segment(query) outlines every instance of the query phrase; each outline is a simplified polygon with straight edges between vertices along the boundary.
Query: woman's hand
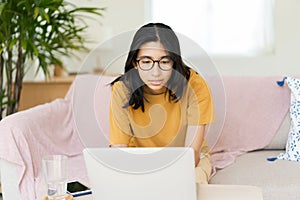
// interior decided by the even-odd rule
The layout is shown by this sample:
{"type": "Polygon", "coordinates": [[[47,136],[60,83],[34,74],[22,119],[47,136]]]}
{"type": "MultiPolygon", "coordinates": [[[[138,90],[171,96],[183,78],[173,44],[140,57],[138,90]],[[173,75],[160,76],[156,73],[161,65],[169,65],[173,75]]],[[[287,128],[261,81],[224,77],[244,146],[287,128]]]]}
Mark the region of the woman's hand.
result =
{"type": "Polygon", "coordinates": [[[109,147],[116,148],[125,148],[129,146],[126,144],[112,144],[110,145],[109,146],[109,147]]]}
{"type": "Polygon", "coordinates": [[[194,151],[194,155],[195,163],[195,167],[199,164],[200,160],[199,151],[195,151],[195,148],[194,151]]]}
{"type": "MultiPolygon", "coordinates": [[[[66,200],[74,200],[74,197],[72,195],[68,194],[67,195],[65,199],[66,200]]],[[[44,200],[49,200],[49,198],[47,197],[45,197],[44,200]]]]}

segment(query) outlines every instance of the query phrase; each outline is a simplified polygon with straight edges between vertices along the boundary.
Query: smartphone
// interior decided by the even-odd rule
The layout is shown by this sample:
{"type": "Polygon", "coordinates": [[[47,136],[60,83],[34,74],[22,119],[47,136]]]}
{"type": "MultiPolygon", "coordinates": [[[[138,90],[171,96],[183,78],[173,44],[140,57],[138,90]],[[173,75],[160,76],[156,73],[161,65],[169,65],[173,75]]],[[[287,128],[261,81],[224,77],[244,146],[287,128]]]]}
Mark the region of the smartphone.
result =
{"type": "Polygon", "coordinates": [[[83,184],[78,181],[72,181],[67,183],[67,192],[73,196],[74,197],[85,195],[91,194],[92,192],[90,188],[83,184]]]}

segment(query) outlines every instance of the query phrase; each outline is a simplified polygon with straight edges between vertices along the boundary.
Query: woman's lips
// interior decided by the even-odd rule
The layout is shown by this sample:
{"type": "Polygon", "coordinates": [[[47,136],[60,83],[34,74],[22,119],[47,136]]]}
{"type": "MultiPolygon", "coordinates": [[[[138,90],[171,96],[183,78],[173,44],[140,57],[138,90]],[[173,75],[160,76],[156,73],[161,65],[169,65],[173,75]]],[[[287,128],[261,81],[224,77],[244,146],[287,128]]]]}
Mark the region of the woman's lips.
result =
{"type": "Polygon", "coordinates": [[[163,81],[161,80],[151,80],[148,82],[152,85],[156,85],[155,86],[161,85],[163,81]]]}

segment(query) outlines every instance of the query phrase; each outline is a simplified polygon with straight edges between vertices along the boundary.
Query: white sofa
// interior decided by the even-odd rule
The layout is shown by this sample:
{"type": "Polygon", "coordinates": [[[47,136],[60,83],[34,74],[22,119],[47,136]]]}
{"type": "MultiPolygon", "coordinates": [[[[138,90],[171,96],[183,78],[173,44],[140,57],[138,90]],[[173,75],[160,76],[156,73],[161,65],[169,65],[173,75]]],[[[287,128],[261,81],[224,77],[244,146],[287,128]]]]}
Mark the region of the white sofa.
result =
{"type": "Polygon", "coordinates": [[[264,200],[275,200],[294,199],[292,200],[300,199],[300,163],[293,161],[289,161],[277,160],[273,162],[268,161],[265,159],[279,155],[279,153],[285,152],[285,147],[289,130],[289,115],[287,115],[280,128],[271,143],[265,148],[259,150],[248,152],[238,157],[237,158],[234,163],[221,170],[217,171],[216,175],[212,177],[210,183],[217,184],[250,185],[257,186],[263,189],[264,200]]]}
{"type": "MultiPolygon", "coordinates": [[[[261,131],[257,128],[257,133],[250,133],[256,137],[255,141],[263,140],[269,129],[275,125],[279,126],[278,127],[269,142],[259,148],[253,148],[252,150],[241,153],[236,158],[234,162],[222,169],[217,171],[216,175],[211,178],[210,183],[217,184],[230,184],[253,185],[261,187],[263,189],[264,199],[267,200],[300,199],[300,162],[281,160],[269,161],[266,159],[276,157],[281,153],[286,153],[288,136],[289,136],[291,120],[289,112],[282,116],[276,125],[271,119],[269,123],[261,122],[256,114],[259,111],[256,109],[263,109],[254,102],[249,101],[244,106],[249,106],[248,115],[253,115],[255,119],[249,124],[249,128],[252,126],[258,126],[262,124],[266,126],[265,131],[261,131]]],[[[282,87],[280,87],[276,84],[276,80],[280,81],[280,77],[260,77],[258,83],[255,87],[258,92],[253,92],[259,100],[258,95],[264,95],[266,98],[266,102],[268,105],[268,99],[271,105],[271,103],[278,101],[273,110],[266,114],[266,118],[272,118],[276,115],[283,114],[285,110],[291,111],[290,104],[291,99],[290,97],[291,93],[290,90],[286,84],[282,87]],[[274,91],[279,93],[273,97],[272,91],[268,92],[263,89],[267,84],[261,80],[270,80],[270,83],[274,84],[274,91]],[[276,96],[277,99],[271,99],[276,96]]],[[[235,126],[250,117],[240,116],[235,122],[235,126]]],[[[243,130],[237,134],[242,137],[247,137],[243,134],[247,130],[243,130]]],[[[240,80],[237,82],[244,82],[244,80],[240,80]]],[[[254,84],[250,80],[249,84],[254,84]]],[[[279,120],[275,117],[274,120],[279,120]]]]}
{"type": "MultiPolygon", "coordinates": [[[[75,172],[81,171],[78,177],[84,179],[85,169],[77,166],[83,165],[82,155],[78,153],[86,146],[108,146],[107,135],[109,131],[108,122],[108,106],[98,108],[99,104],[109,105],[109,87],[105,84],[112,80],[112,77],[102,77],[99,82],[99,77],[91,75],[83,75],[76,80],[65,99],[62,99],[11,115],[0,122],[0,135],[1,180],[4,200],[32,200],[40,193],[38,186],[42,183],[41,178],[41,168],[36,166],[41,160],[42,155],[49,153],[64,153],[68,155],[79,164],[73,167],[75,172]],[[42,138],[40,134],[51,135],[61,137],[63,130],[67,137],[74,138],[66,142],[71,148],[64,148],[54,140],[49,143],[56,148],[50,149],[48,145],[45,149],[46,141],[37,141],[42,138]],[[14,163],[11,158],[16,154],[20,155],[27,154],[24,158],[30,158],[29,162],[24,159],[22,163],[14,163]],[[25,170],[27,184],[24,189],[21,183],[24,173],[24,168],[32,170],[29,173],[25,170]],[[35,147],[23,148],[23,144],[32,144],[31,138],[34,138],[35,147]],[[14,145],[9,145],[1,139],[9,137],[8,141],[16,141],[14,145]],[[87,138],[81,137],[83,133],[97,133],[87,138]],[[35,188],[30,193],[24,193],[25,188],[35,188]],[[40,149],[40,152],[32,152],[31,148],[35,149],[40,149]],[[62,121],[53,126],[52,121],[62,121]],[[99,131],[102,135],[98,141],[99,135],[99,131]],[[66,123],[72,125],[66,127],[66,123]],[[1,147],[2,144],[8,148],[1,147]],[[25,138],[24,140],[15,138],[25,138]],[[44,109],[48,112],[43,113],[44,109]],[[63,116],[60,112],[64,112],[63,116]],[[42,122],[43,126],[39,126],[42,122]],[[11,152],[9,148],[13,148],[11,152]],[[78,143],[78,138],[81,139],[78,143]]],[[[288,113],[280,113],[283,116],[274,133],[269,134],[271,139],[267,139],[263,142],[259,142],[265,137],[263,132],[254,133],[262,136],[256,138],[260,146],[252,146],[248,149],[247,141],[236,149],[232,148],[220,148],[220,144],[216,141],[211,143],[213,147],[212,152],[212,159],[216,168],[216,172],[209,183],[218,184],[250,185],[262,187],[264,200],[283,200],[287,199],[292,200],[300,199],[300,165],[296,162],[278,160],[274,162],[270,162],[265,159],[276,156],[281,152],[284,152],[288,133],[289,133],[289,117],[288,113]]],[[[253,78],[247,79],[234,77],[235,81],[225,81],[225,93],[228,88],[238,88],[237,83],[241,82],[240,86],[242,87],[246,84],[255,85],[254,82],[260,81],[264,78],[253,78]]],[[[242,117],[235,113],[238,117],[234,121],[233,125],[236,126],[249,116],[242,117]]],[[[225,116],[224,127],[221,132],[225,130],[227,121],[233,122],[229,120],[230,114],[227,109],[229,114],[225,116]]],[[[248,115],[251,116],[251,112],[257,112],[258,107],[250,107],[248,115]]],[[[238,132],[240,138],[249,137],[242,134],[246,131],[247,127],[242,131],[238,132]]],[[[280,77],[271,77],[263,80],[273,81],[280,77]]],[[[239,106],[247,106],[254,102],[245,102],[239,106]]],[[[285,87],[285,102],[287,99],[288,91],[285,87]]],[[[260,84],[256,84],[257,90],[259,91],[260,84]]],[[[253,126],[259,126],[258,123],[252,123],[253,126]]],[[[252,120],[260,120],[259,116],[252,120]]],[[[263,130],[274,125],[271,124],[263,130]]],[[[271,115],[277,115],[274,111],[271,115]]],[[[235,135],[230,132],[229,136],[235,135]]],[[[223,138],[222,137],[212,137],[221,139],[223,138]]],[[[231,76],[224,79],[231,79],[231,76]]],[[[237,97],[242,99],[242,95],[237,97]]],[[[234,144],[242,143],[238,141],[234,144]]],[[[235,140],[231,138],[227,140],[235,140]]]]}

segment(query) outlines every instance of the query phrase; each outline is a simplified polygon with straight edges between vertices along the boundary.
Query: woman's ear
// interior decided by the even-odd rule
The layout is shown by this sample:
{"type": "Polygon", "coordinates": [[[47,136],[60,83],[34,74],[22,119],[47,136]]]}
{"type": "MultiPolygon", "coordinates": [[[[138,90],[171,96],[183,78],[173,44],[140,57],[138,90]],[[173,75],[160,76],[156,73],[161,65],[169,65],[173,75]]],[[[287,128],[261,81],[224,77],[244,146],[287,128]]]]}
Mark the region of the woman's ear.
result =
{"type": "Polygon", "coordinates": [[[137,68],[137,62],[133,60],[132,63],[132,64],[136,70],[137,68]]]}

